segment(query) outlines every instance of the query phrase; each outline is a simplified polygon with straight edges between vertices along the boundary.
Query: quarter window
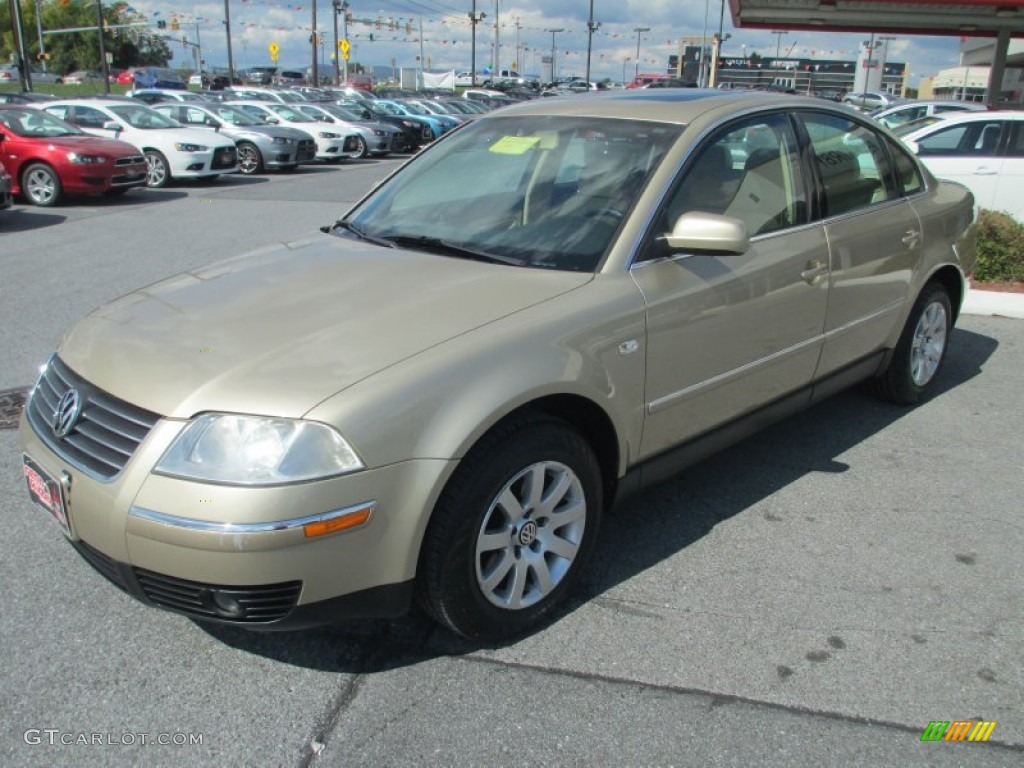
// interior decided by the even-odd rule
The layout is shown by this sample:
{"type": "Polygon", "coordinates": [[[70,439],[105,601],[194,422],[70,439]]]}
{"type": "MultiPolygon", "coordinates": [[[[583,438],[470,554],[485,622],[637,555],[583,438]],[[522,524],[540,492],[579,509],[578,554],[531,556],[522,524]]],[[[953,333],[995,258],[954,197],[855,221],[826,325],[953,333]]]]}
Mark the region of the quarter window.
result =
{"type": "Polygon", "coordinates": [[[1003,122],[999,121],[974,121],[945,128],[923,138],[917,142],[920,156],[938,155],[945,156],[993,156],[997,154],[1003,122]]]}

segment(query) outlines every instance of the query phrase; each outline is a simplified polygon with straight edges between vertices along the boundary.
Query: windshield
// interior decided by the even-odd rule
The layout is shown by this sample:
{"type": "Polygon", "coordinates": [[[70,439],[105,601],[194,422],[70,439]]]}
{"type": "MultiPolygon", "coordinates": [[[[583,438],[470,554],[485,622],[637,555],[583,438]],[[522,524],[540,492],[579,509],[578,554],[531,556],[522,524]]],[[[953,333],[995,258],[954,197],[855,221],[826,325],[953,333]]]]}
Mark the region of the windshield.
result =
{"type": "Polygon", "coordinates": [[[425,116],[430,116],[432,113],[420,105],[412,102],[403,102],[402,105],[410,114],[425,116]]]}
{"type": "Polygon", "coordinates": [[[374,113],[396,116],[400,116],[405,113],[395,105],[389,102],[377,102],[367,102],[366,107],[374,113]]]}
{"type": "Polygon", "coordinates": [[[48,113],[33,109],[0,109],[0,123],[13,133],[21,137],[34,138],[52,138],[64,136],[75,136],[86,135],[80,129],[48,113]]]}
{"type": "Polygon", "coordinates": [[[291,122],[315,122],[314,118],[301,112],[295,108],[281,104],[267,104],[268,108],[280,117],[291,122]]]}
{"type": "Polygon", "coordinates": [[[108,107],[109,111],[134,128],[145,130],[176,128],[182,127],[180,123],[162,115],[149,107],[126,104],[108,107]]]}
{"type": "Polygon", "coordinates": [[[215,106],[211,105],[206,107],[207,111],[212,113],[217,117],[229,123],[239,126],[260,126],[265,124],[239,108],[229,105],[219,105],[215,106]]]}
{"type": "Polygon", "coordinates": [[[460,250],[496,260],[525,266],[594,272],[653,171],[683,129],[677,125],[569,116],[500,117],[471,123],[384,183],[369,199],[344,221],[349,231],[369,239],[437,252],[460,250]]]}

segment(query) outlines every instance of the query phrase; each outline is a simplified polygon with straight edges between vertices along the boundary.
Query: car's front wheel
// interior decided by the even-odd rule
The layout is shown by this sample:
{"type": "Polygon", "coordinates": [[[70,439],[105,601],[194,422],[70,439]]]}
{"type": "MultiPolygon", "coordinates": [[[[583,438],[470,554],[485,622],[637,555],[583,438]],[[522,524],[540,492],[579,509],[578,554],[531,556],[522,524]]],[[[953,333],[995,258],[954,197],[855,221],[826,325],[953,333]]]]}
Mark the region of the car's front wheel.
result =
{"type": "Polygon", "coordinates": [[[27,200],[34,205],[44,207],[56,206],[60,199],[62,191],[60,180],[55,170],[48,165],[41,163],[35,163],[28,166],[24,171],[22,175],[21,189],[27,200]]]}
{"type": "Polygon", "coordinates": [[[147,165],[147,186],[150,188],[162,188],[170,181],[171,175],[167,161],[164,155],[159,151],[152,149],[147,149],[144,153],[147,165]]]}
{"type": "Polygon", "coordinates": [[[953,314],[948,290],[939,283],[929,283],[921,292],[908,318],[887,369],[874,383],[876,392],[886,399],[901,404],[911,404],[917,402],[936,377],[945,357],[952,325],[953,314]]]}
{"type": "Polygon", "coordinates": [[[357,159],[366,159],[370,154],[369,147],[366,139],[362,136],[357,136],[357,142],[358,152],[357,159]]]}
{"type": "Polygon", "coordinates": [[[582,437],[565,422],[538,416],[514,420],[491,431],[462,461],[438,502],[422,543],[419,591],[420,603],[435,619],[465,637],[483,639],[510,638],[537,627],[563,598],[581,570],[595,541],[603,505],[601,475],[594,452],[582,437]]]}
{"type": "Polygon", "coordinates": [[[249,175],[260,173],[263,169],[263,164],[262,157],[258,148],[253,144],[247,142],[243,142],[238,145],[237,153],[239,172],[245,175],[249,175]]]}

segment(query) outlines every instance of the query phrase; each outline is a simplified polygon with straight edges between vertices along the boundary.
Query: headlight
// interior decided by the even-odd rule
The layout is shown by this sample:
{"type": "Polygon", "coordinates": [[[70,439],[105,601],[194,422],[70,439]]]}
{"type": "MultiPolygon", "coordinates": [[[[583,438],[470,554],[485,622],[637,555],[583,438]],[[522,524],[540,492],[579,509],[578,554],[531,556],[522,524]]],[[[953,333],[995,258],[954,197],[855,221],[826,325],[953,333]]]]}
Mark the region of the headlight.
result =
{"type": "Polygon", "coordinates": [[[67,157],[68,161],[75,164],[98,164],[106,162],[106,158],[102,156],[84,154],[73,152],[68,152],[67,157]]]}
{"type": "Polygon", "coordinates": [[[336,139],[341,138],[341,135],[335,133],[325,132],[321,132],[318,134],[320,138],[329,139],[336,139]]]}
{"type": "Polygon", "coordinates": [[[174,145],[175,149],[179,151],[192,153],[199,152],[203,152],[209,150],[206,146],[188,143],[184,143],[176,142],[174,145]]]}
{"type": "Polygon", "coordinates": [[[295,143],[295,139],[282,137],[273,137],[272,141],[274,144],[283,145],[289,145],[295,143]]]}
{"type": "Polygon", "coordinates": [[[414,129],[418,127],[418,124],[410,121],[402,120],[402,125],[407,128],[414,129]]]}
{"type": "Polygon", "coordinates": [[[290,419],[215,413],[196,418],[178,436],[155,467],[155,472],[194,480],[246,485],[284,484],[333,476],[363,469],[364,465],[352,448],[336,430],[323,423],[290,419]]]}

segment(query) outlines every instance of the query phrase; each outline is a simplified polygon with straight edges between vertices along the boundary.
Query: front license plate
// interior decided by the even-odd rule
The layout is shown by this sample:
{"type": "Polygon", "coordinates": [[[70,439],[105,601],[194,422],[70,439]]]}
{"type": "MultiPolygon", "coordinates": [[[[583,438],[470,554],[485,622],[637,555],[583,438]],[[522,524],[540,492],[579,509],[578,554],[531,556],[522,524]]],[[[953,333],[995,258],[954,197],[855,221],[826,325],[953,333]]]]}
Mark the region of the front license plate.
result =
{"type": "Polygon", "coordinates": [[[30,496],[32,500],[49,511],[61,526],[66,536],[71,537],[66,501],[61,484],[49,476],[42,468],[26,455],[23,455],[23,473],[26,479],[30,496]]]}

